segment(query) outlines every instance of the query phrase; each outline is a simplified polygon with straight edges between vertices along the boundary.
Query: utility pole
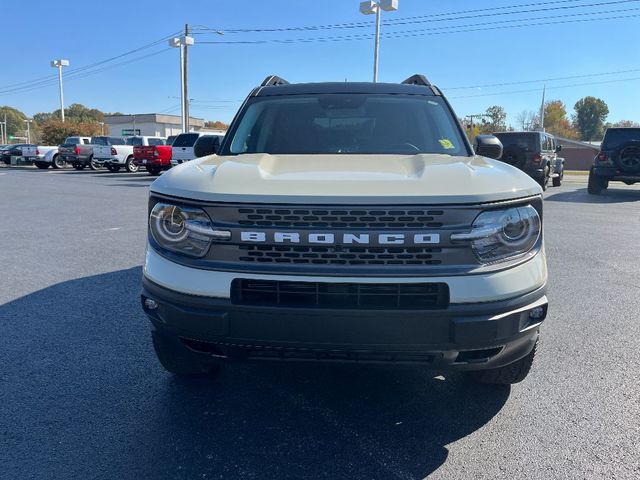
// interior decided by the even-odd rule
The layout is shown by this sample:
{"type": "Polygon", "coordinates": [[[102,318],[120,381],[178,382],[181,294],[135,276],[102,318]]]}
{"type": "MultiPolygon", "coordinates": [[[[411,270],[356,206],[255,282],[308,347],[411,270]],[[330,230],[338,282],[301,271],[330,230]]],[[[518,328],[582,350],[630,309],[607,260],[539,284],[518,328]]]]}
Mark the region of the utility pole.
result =
{"type": "Polygon", "coordinates": [[[472,130],[474,125],[473,123],[473,119],[476,118],[480,118],[488,116],[489,115],[483,114],[473,114],[471,115],[466,115],[465,118],[469,118],[470,120],[470,130],[472,130]]]}
{"type": "MultiPolygon", "coordinates": [[[[184,95],[183,100],[185,103],[185,127],[187,132],[189,131],[190,127],[189,96],[188,98],[188,43],[185,42],[184,49],[184,68],[183,72],[184,78],[184,95]]],[[[185,23],[185,32],[184,34],[185,38],[189,38],[189,25],[185,23]]]]}
{"type": "Polygon", "coordinates": [[[544,126],[545,108],[545,103],[546,83],[543,87],[542,100],[540,111],[540,131],[544,132],[545,130],[544,126]]]}
{"type": "Polygon", "coordinates": [[[195,44],[193,37],[187,35],[188,31],[188,23],[185,27],[185,34],[180,37],[176,37],[169,40],[169,44],[171,47],[180,48],[180,73],[181,95],[182,132],[184,133],[188,131],[189,126],[188,115],[187,77],[186,72],[186,66],[187,46],[195,44]]]}
{"type": "Polygon", "coordinates": [[[27,126],[27,143],[29,144],[31,143],[30,132],[30,124],[32,120],[28,119],[25,119],[24,122],[26,122],[27,126]]]}
{"type": "Polygon", "coordinates": [[[373,82],[377,82],[378,74],[379,48],[380,27],[381,21],[381,10],[388,11],[396,11],[398,8],[398,0],[368,0],[360,3],[360,13],[367,15],[376,14],[376,20],[374,50],[373,82]]]}

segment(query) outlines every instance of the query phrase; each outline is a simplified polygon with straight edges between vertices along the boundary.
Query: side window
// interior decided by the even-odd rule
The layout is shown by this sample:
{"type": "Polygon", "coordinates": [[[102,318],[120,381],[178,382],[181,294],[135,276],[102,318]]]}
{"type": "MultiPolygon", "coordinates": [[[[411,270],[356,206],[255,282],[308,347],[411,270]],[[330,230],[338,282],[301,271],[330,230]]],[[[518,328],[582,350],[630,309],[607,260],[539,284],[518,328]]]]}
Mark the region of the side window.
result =
{"type": "Polygon", "coordinates": [[[82,139],[82,144],[90,144],[90,140],[91,139],[86,138],[82,139]]]}
{"type": "Polygon", "coordinates": [[[540,153],[545,152],[546,148],[546,135],[542,134],[540,134],[540,153]]]}

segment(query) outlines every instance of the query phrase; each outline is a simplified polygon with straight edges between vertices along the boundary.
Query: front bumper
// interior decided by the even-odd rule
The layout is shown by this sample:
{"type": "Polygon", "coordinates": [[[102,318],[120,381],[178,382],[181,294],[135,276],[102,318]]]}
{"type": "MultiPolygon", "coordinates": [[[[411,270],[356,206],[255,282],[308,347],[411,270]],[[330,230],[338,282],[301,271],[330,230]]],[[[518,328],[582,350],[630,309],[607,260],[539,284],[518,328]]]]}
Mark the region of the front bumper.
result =
{"type": "MultiPolygon", "coordinates": [[[[427,281],[446,281],[451,290],[451,303],[445,308],[434,310],[399,310],[269,307],[234,304],[225,282],[228,276],[247,277],[252,276],[225,272],[202,271],[174,264],[176,269],[163,268],[163,273],[177,286],[162,285],[158,278],[158,262],[169,262],[150,250],[147,255],[142,296],[143,309],[156,329],[163,334],[179,338],[185,347],[220,360],[249,359],[267,359],[412,363],[428,364],[435,369],[456,369],[467,370],[501,367],[528,355],[537,339],[539,328],[547,313],[546,271],[543,252],[530,261],[509,271],[462,278],[434,278],[427,281]],[[209,277],[209,286],[217,281],[221,291],[219,296],[181,292],[177,285],[203,281],[199,274],[209,277]],[[150,309],[145,302],[148,298],[155,301],[158,308],[150,309]],[[527,279],[528,289],[522,290],[519,279],[527,279]],[[196,276],[187,280],[189,273],[196,276]],[[532,316],[533,309],[538,316],[532,316]]],[[[309,281],[339,282],[347,280],[328,277],[301,277],[309,281]]],[[[402,283],[420,282],[411,278],[394,279],[402,283]]],[[[279,276],[259,276],[274,279],[288,278],[279,276]]],[[[366,281],[350,277],[348,281],[366,281]]],[[[385,277],[384,282],[394,281],[385,277]]]]}

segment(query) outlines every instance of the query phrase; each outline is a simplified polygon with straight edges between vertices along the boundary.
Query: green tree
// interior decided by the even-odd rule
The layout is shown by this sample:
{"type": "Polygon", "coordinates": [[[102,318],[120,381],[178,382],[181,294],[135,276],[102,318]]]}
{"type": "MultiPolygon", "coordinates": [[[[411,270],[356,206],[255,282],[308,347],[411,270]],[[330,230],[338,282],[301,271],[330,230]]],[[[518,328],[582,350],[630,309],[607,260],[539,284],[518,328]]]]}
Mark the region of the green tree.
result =
{"type": "Polygon", "coordinates": [[[504,131],[507,129],[506,122],[507,115],[503,107],[496,105],[486,108],[485,115],[487,115],[481,119],[480,129],[481,133],[491,133],[500,131],[504,131]]]}
{"type": "Polygon", "coordinates": [[[587,96],[579,100],[574,107],[575,112],[574,117],[574,123],[578,132],[582,140],[587,141],[602,139],[605,125],[605,121],[609,113],[608,105],[603,100],[591,96],[587,96]]]}
{"type": "MultiPolygon", "coordinates": [[[[97,109],[90,109],[83,105],[75,103],[65,109],[65,120],[79,122],[104,122],[104,113],[97,109]]],[[[60,108],[51,113],[49,118],[60,118],[60,108]]]]}
{"type": "Polygon", "coordinates": [[[40,143],[44,145],[60,145],[68,136],[93,136],[100,135],[100,125],[95,122],[87,122],[65,121],[64,123],[60,120],[53,118],[41,125],[40,130],[40,143]]]}
{"type": "Polygon", "coordinates": [[[627,128],[632,127],[636,128],[640,127],[640,123],[630,120],[621,120],[613,123],[609,123],[605,126],[610,127],[612,127],[616,128],[625,127],[627,128]]]}
{"type": "Polygon", "coordinates": [[[4,120],[6,114],[7,128],[7,136],[25,136],[26,126],[24,121],[27,117],[24,113],[14,108],[7,106],[2,106],[0,109],[0,121],[4,121],[4,120]]]}

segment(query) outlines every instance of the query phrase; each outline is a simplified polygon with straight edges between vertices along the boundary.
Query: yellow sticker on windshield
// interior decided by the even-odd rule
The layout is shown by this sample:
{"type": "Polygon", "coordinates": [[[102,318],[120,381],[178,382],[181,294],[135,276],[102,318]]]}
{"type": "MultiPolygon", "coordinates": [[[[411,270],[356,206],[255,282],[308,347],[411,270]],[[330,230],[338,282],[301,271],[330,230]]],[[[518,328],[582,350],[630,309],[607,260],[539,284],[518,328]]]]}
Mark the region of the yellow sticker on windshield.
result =
{"type": "Polygon", "coordinates": [[[455,147],[453,143],[448,139],[440,139],[439,142],[444,149],[455,149],[455,147]]]}

